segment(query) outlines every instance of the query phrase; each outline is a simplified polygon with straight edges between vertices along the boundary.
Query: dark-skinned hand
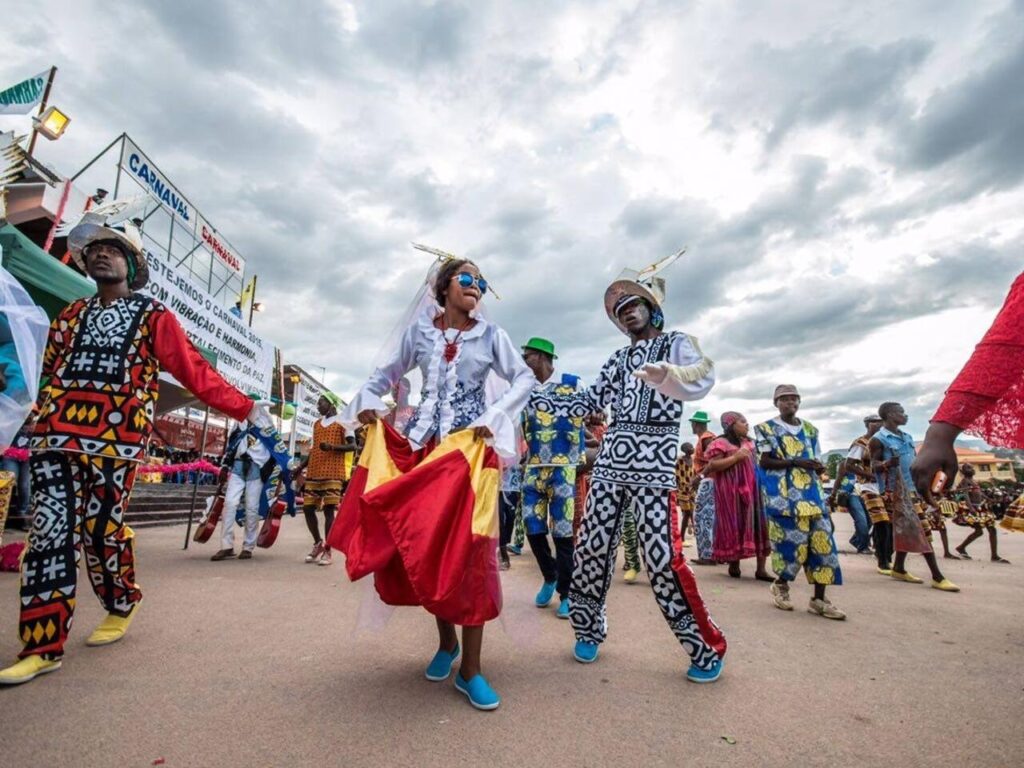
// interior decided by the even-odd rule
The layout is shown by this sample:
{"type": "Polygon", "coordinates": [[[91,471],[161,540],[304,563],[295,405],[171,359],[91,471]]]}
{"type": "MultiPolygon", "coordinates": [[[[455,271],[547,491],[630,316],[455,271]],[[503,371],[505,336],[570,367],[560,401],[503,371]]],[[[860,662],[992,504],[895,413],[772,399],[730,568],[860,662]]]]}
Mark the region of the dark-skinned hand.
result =
{"type": "Polygon", "coordinates": [[[959,468],[954,446],[955,439],[960,430],[952,425],[936,421],[929,426],[924,440],[910,469],[911,475],[919,494],[931,505],[935,505],[931,489],[931,485],[937,472],[942,471],[947,475],[945,488],[953,488],[959,468]]]}

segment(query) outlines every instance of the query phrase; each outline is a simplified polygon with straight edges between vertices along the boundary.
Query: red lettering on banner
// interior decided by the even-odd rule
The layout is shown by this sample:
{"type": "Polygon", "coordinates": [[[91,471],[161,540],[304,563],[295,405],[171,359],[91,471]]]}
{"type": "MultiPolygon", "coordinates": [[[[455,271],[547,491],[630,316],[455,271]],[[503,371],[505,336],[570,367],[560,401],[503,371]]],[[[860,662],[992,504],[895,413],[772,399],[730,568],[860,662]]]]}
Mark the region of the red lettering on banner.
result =
{"type": "Polygon", "coordinates": [[[235,254],[222,245],[213,233],[204,224],[201,229],[201,235],[203,240],[215,254],[236,271],[241,271],[241,265],[239,260],[235,254]]]}

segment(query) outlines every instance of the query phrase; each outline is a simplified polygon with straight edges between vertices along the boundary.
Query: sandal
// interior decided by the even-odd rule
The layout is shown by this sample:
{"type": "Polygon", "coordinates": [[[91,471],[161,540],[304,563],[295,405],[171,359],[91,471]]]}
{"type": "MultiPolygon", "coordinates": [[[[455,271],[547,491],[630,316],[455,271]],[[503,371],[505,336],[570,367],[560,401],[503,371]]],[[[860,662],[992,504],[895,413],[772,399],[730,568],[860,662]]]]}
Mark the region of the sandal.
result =
{"type": "Polygon", "coordinates": [[[728,575],[733,578],[741,578],[741,571],[740,567],[738,563],[730,563],[728,569],[728,575]]]}
{"type": "Polygon", "coordinates": [[[768,582],[772,582],[776,579],[765,572],[755,572],[755,579],[758,581],[768,582]]]}
{"type": "Polygon", "coordinates": [[[960,555],[960,559],[969,560],[973,559],[967,552],[963,550],[958,547],[954,549],[960,555]]]}
{"type": "Polygon", "coordinates": [[[997,563],[1006,564],[1010,564],[1010,561],[1006,560],[1006,559],[999,556],[992,558],[992,562],[997,563]]]}

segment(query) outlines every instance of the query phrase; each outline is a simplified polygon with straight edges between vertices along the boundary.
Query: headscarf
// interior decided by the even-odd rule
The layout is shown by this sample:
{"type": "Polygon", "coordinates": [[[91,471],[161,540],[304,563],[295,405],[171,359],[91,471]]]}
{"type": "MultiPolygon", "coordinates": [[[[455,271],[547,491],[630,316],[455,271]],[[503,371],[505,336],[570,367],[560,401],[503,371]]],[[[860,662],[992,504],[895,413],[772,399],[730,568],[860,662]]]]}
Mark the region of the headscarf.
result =
{"type": "Polygon", "coordinates": [[[721,419],[721,424],[723,431],[727,431],[737,420],[744,418],[740,412],[728,411],[722,414],[721,419]]]}
{"type": "Polygon", "coordinates": [[[320,395],[327,400],[336,410],[340,408],[342,404],[339,396],[332,392],[325,390],[320,395]]]}

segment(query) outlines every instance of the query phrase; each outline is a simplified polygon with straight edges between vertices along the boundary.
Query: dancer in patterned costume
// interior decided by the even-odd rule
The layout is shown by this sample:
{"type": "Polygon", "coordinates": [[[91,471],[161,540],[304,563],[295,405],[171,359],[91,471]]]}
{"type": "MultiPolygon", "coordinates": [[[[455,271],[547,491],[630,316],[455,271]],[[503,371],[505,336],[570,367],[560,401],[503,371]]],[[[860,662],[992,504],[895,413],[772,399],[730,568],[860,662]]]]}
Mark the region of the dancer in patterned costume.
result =
{"type": "Polygon", "coordinates": [[[132,531],[123,521],[125,507],[151,431],[160,370],[165,369],[206,404],[236,419],[271,425],[268,413],[218,375],[189,341],[173,313],[155,300],[134,292],[147,282],[148,270],[138,229],[123,218],[123,203],[114,203],[90,213],[69,233],[68,243],[76,260],[98,284],[97,296],[72,303],[53,321],[43,361],[44,386],[40,394],[41,410],[32,443],[33,526],[22,568],[20,634],[24,647],[19,662],[0,672],[0,684],[18,684],[59,668],[75,605],[78,562],[84,549],[91,586],[109,614],[86,641],[88,645],[104,645],[122,639],[143,596],[136,582],[132,531]]]}
{"type": "MultiPolygon", "coordinates": [[[[318,398],[317,407],[320,417],[314,424],[310,453],[303,465],[305,469],[305,482],[303,488],[303,511],[307,526],[314,540],[313,550],[305,557],[305,562],[325,566],[333,564],[331,550],[320,536],[317,513],[321,507],[325,518],[324,537],[328,535],[347,482],[346,455],[355,451],[355,442],[347,438],[337,410],[342,402],[337,395],[326,391],[318,398]]],[[[398,404],[395,413],[400,421],[403,406],[398,404]]],[[[400,391],[395,403],[400,402],[400,391]]]]}
{"type": "Polygon", "coordinates": [[[956,549],[963,559],[972,559],[966,550],[973,541],[982,536],[984,531],[988,530],[992,562],[1009,565],[1009,561],[999,556],[995,516],[989,507],[990,503],[975,478],[975,468],[965,462],[961,467],[962,480],[959,487],[960,504],[953,520],[955,524],[973,529],[956,549]]]}
{"type": "Polygon", "coordinates": [[[755,428],[764,503],[772,552],[772,566],[777,578],[770,588],[774,605],[781,610],[793,611],[789,585],[802,569],[814,592],[807,611],[829,619],[845,620],[846,614],[834,606],[826,596],[826,586],[842,584],[842,575],[834,540],[832,523],[824,498],[820,474],[825,468],[821,462],[817,429],[809,422],[796,417],[802,399],[794,385],[783,384],[775,388],[773,401],[779,411],[779,416],[755,428]]]}
{"type": "Polygon", "coordinates": [[[713,539],[715,523],[715,505],[714,480],[705,474],[706,465],[705,452],[717,435],[708,428],[710,419],[706,411],[701,410],[695,412],[690,419],[691,430],[696,439],[693,461],[693,466],[696,477],[696,484],[693,521],[693,525],[698,557],[692,563],[696,565],[716,565],[717,561],[713,560],[713,539]]]}
{"type": "Polygon", "coordinates": [[[574,657],[582,663],[594,662],[607,633],[606,598],[613,576],[616,551],[625,515],[634,515],[655,598],[669,626],[692,660],[687,678],[695,682],[713,682],[720,677],[726,645],[725,638],[709,614],[683,554],[675,501],[676,483],[674,474],[684,401],[701,399],[714,385],[713,362],[702,354],[696,339],[682,332],[663,332],[664,280],[654,277],[667,261],[638,273],[627,269],[605,292],[605,305],[608,316],[631,342],[613,354],[602,369],[595,383],[579,394],[568,396],[553,394],[533,397],[533,407],[561,415],[583,415],[611,407],[612,419],[593,470],[585,517],[579,532],[570,597],[570,617],[576,638],[574,657]]]}
{"type": "MultiPolygon", "coordinates": [[[[846,507],[854,521],[856,531],[849,541],[858,554],[871,554],[871,526],[880,512],[888,519],[878,494],[876,479],[870,468],[868,445],[871,438],[881,426],[882,420],[876,413],[864,418],[865,433],[854,440],[849,449],[846,458],[841,462],[838,473],[842,478],[841,482],[836,483],[832,496],[835,501],[841,493],[846,495],[846,507]]],[[[891,556],[886,548],[889,543],[881,542],[881,550],[876,540],[876,549],[879,568],[888,569],[891,556]]]]}
{"type": "Polygon", "coordinates": [[[915,455],[914,438],[901,429],[909,419],[900,403],[886,402],[879,406],[878,412],[883,421],[883,426],[870,440],[869,447],[873,470],[877,473],[880,491],[892,524],[895,559],[890,575],[895,580],[918,584],[924,580],[907,572],[905,566],[907,554],[912,552],[922,554],[932,574],[932,587],[942,591],[958,592],[960,588],[941,574],[931,545],[929,524],[920,499],[914,491],[910,470],[915,455]]]}
{"type": "MultiPolygon", "coordinates": [[[[542,575],[543,583],[535,598],[536,607],[546,607],[550,603],[557,588],[560,600],[556,616],[569,619],[569,603],[568,596],[573,566],[573,521],[575,510],[576,472],[584,457],[583,416],[561,417],[536,410],[528,403],[522,414],[522,426],[526,449],[522,488],[522,506],[528,541],[542,575]],[[553,557],[548,543],[549,520],[555,552],[553,557]]],[[[533,337],[523,347],[523,358],[536,377],[534,392],[540,394],[551,392],[563,395],[570,395],[580,390],[580,379],[574,375],[556,372],[554,345],[546,339],[533,337]]]]}
{"type": "Polygon", "coordinates": [[[275,430],[261,430],[247,424],[238,424],[232,431],[221,463],[222,471],[228,473],[224,491],[224,502],[221,523],[221,549],[211,557],[211,561],[221,561],[235,557],[234,544],[234,530],[236,526],[244,528],[243,546],[237,556],[239,560],[251,560],[257,547],[261,521],[266,519],[274,505],[279,484],[284,484],[288,513],[294,516],[294,491],[291,486],[290,466],[292,459],[283,441],[275,430]]]}
{"type": "Polygon", "coordinates": [[[688,442],[683,442],[680,447],[680,451],[676,466],[677,503],[680,519],[680,535],[684,542],[684,546],[688,546],[685,540],[686,534],[691,522],[694,508],[695,484],[696,475],[693,463],[694,446],[688,442]]]}
{"type": "Polygon", "coordinates": [[[1021,495],[1011,503],[1007,511],[1000,522],[1000,527],[1010,531],[1024,532],[1024,494],[1021,495]]]}

